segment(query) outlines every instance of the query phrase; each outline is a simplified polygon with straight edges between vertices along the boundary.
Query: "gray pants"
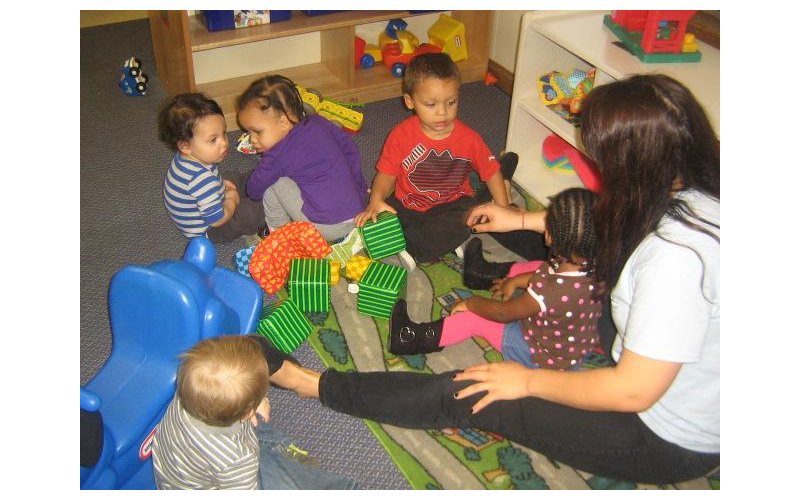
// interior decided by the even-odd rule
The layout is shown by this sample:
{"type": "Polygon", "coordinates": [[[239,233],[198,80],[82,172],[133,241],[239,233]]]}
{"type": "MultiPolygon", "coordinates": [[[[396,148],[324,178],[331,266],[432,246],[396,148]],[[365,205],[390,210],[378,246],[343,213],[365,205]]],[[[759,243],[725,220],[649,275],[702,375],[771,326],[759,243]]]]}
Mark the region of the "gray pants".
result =
{"type": "Polygon", "coordinates": [[[334,224],[322,224],[309,220],[302,211],[303,205],[300,189],[294,181],[287,177],[282,177],[266,190],[263,197],[263,205],[266,222],[271,231],[289,222],[296,221],[309,221],[314,225],[327,242],[331,243],[348,235],[355,228],[354,219],[334,224]]]}

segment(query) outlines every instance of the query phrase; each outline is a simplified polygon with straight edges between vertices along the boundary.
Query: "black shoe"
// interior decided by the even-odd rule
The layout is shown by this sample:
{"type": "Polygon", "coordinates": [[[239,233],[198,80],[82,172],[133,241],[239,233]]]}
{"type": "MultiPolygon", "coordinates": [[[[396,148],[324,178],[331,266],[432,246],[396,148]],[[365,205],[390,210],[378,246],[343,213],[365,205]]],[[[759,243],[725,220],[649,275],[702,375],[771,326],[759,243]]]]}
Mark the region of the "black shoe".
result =
{"type": "Polygon", "coordinates": [[[494,279],[506,277],[514,262],[497,263],[488,262],[484,260],[482,250],[482,241],[478,238],[473,238],[468,243],[464,251],[464,263],[463,282],[464,286],[474,290],[490,290],[494,279]]]}
{"type": "Polygon", "coordinates": [[[442,333],[444,318],[428,323],[416,323],[410,320],[407,311],[407,302],[400,298],[393,308],[391,317],[389,321],[389,330],[390,342],[389,351],[394,354],[401,355],[411,355],[415,354],[437,352],[443,349],[439,344],[442,333]]]}
{"type": "Polygon", "coordinates": [[[504,180],[511,180],[515,172],[519,159],[518,155],[513,152],[506,152],[501,156],[499,161],[501,166],[500,169],[504,180]]]}
{"type": "Polygon", "coordinates": [[[258,236],[262,239],[265,239],[270,233],[269,227],[265,224],[264,226],[258,229],[257,232],[258,236]]]}

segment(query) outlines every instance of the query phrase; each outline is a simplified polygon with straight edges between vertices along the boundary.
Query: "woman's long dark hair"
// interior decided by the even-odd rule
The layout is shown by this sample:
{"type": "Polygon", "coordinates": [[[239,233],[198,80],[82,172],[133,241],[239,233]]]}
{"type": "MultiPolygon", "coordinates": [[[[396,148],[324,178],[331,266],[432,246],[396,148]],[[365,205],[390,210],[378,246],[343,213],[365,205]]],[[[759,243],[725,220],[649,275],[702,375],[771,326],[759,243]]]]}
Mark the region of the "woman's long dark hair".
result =
{"type": "Polygon", "coordinates": [[[718,240],[718,236],[707,228],[716,226],[696,215],[686,203],[673,196],[676,190],[697,190],[718,200],[720,195],[719,143],[702,108],[687,88],[672,78],[662,75],[636,75],[629,78],[597,87],[589,94],[582,112],[582,139],[588,154],[596,162],[601,173],[603,187],[595,211],[594,220],[599,240],[596,274],[598,279],[604,282],[606,292],[613,289],[627,260],[635,249],[649,233],[654,232],[665,215],[718,240]]]}

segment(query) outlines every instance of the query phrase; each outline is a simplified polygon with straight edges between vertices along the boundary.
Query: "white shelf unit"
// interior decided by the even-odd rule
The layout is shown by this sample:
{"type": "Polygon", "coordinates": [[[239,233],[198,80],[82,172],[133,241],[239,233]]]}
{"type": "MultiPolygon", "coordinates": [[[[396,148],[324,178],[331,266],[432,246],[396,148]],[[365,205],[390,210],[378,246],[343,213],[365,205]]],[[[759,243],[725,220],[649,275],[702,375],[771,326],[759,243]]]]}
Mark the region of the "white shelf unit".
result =
{"type": "Polygon", "coordinates": [[[596,68],[595,87],[637,73],[659,73],[671,76],[687,86],[703,106],[716,132],[719,137],[720,79],[719,50],[701,42],[697,42],[703,58],[698,63],[644,64],[625,50],[613,44],[618,38],[603,25],[603,16],[610,11],[533,11],[525,14],[522,19],[507,137],[506,150],[516,152],[520,159],[513,181],[546,207],[549,203],[548,197],[570,187],[579,187],[583,185],[577,175],[571,172],[552,171],[545,167],[541,157],[541,144],[553,132],[583,152],[577,129],[540,102],[536,86],[539,76],[551,71],[567,72],[575,68],[586,70],[596,68]]]}

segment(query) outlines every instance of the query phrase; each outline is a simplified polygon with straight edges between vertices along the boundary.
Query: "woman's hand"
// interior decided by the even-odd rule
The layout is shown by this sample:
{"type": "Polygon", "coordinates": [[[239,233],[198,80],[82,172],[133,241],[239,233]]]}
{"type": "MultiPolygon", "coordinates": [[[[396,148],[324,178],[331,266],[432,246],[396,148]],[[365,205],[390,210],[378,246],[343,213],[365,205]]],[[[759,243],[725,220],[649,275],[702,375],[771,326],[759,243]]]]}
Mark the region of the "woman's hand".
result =
{"type": "Polygon", "coordinates": [[[466,224],[471,227],[473,232],[477,233],[486,232],[506,232],[519,229],[522,229],[522,211],[515,207],[501,206],[491,202],[474,207],[468,216],[466,224]]]}
{"type": "Polygon", "coordinates": [[[546,210],[531,212],[512,206],[503,207],[493,203],[486,203],[473,208],[467,218],[466,225],[471,227],[473,233],[492,232],[506,232],[525,229],[544,233],[546,210]]]}
{"type": "Polygon", "coordinates": [[[519,399],[530,396],[527,388],[529,376],[534,370],[515,362],[500,362],[479,365],[469,368],[455,375],[453,379],[457,381],[473,380],[477,382],[457,392],[456,399],[463,399],[479,392],[488,392],[472,408],[472,413],[477,413],[494,401],[519,399]]]}

